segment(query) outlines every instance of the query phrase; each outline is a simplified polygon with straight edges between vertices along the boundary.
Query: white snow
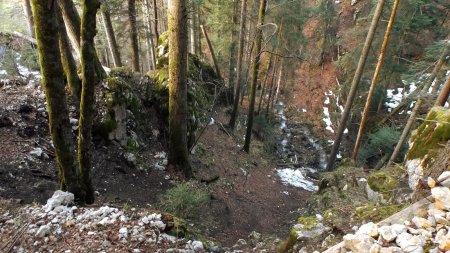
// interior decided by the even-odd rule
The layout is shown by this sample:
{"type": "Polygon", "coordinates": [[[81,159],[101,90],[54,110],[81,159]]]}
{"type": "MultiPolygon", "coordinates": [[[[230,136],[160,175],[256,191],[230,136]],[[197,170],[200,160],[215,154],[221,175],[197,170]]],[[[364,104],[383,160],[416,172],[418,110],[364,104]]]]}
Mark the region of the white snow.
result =
{"type": "Polygon", "coordinates": [[[284,169],[277,169],[277,173],[284,185],[289,185],[307,190],[308,191],[317,191],[319,187],[315,185],[305,177],[300,169],[296,169],[286,168],[284,169]]]}
{"type": "Polygon", "coordinates": [[[332,124],[330,116],[328,107],[323,107],[324,113],[324,117],[323,119],[327,126],[326,129],[333,133],[334,133],[334,131],[332,127],[332,124]]]}

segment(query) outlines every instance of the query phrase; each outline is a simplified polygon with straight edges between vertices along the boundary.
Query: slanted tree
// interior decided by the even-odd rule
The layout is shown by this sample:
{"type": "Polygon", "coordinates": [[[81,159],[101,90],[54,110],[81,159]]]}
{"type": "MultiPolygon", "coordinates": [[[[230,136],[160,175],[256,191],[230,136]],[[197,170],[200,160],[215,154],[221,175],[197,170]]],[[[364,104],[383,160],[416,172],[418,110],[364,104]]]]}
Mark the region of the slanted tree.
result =
{"type": "Polygon", "coordinates": [[[130,43],[131,63],[131,67],[134,72],[139,72],[140,70],[139,57],[139,45],[137,28],[136,17],[136,5],[135,0],[128,0],[127,3],[127,12],[128,24],[130,31],[129,35],[130,43]]]}
{"type": "Polygon", "coordinates": [[[376,7],[374,15],[372,19],[371,23],[358,64],[357,68],[354,75],[350,90],[346,102],[343,113],[342,113],[335,139],[329,158],[327,165],[327,170],[333,169],[336,158],[347,123],[353,103],[360,81],[366,62],[368,55],[373,39],[377,25],[383,9],[384,4],[385,0],[379,0],[376,7]]]}
{"type": "Polygon", "coordinates": [[[107,41],[112,57],[113,63],[115,67],[121,67],[122,65],[120,54],[115,35],[113,27],[111,20],[111,16],[108,4],[104,2],[101,7],[101,15],[103,22],[106,35],[107,41]]]}
{"type": "Polygon", "coordinates": [[[187,124],[186,126],[188,112],[187,103],[187,57],[188,53],[187,8],[186,0],[170,0],[168,3],[168,30],[169,52],[169,143],[168,165],[184,172],[184,175],[188,178],[192,177],[192,171],[187,148],[187,124]]]}
{"type": "Polygon", "coordinates": [[[150,10],[150,4],[149,0],[145,0],[143,4],[144,11],[145,15],[146,38],[147,49],[147,53],[148,63],[151,69],[156,69],[156,62],[155,45],[152,32],[150,10]]]}
{"type": "Polygon", "coordinates": [[[267,0],[260,0],[259,12],[258,19],[256,35],[255,40],[255,56],[252,64],[250,89],[249,106],[247,125],[244,149],[248,154],[250,151],[250,147],[252,132],[255,104],[256,87],[257,85],[258,73],[260,62],[260,57],[262,41],[262,30],[263,28],[266,9],[267,0]]]}
{"type": "Polygon", "coordinates": [[[58,24],[55,0],[31,0],[35,26],[36,36],[41,72],[43,77],[42,84],[45,91],[47,105],[47,109],[49,116],[49,128],[55,150],[56,160],[59,171],[59,180],[61,189],[74,193],[77,200],[84,201],[85,197],[85,192],[78,179],[76,165],[74,157],[74,148],[72,138],[71,127],[69,121],[68,107],[66,101],[66,95],[64,87],[64,73],[61,64],[61,58],[59,50],[55,50],[55,46],[58,47],[58,24]]]}
{"type": "Polygon", "coordinates": [[[239,5],[239,1],[237,0],[233,0],[234,2],[234,12],[232,16],[232,22],[231,41],[229,51],[230,49],[229,71],[228,80],[229,92],[231,100],[232,101],[233,100],[235,76],[236,76],[236,72],[235,70],[237,62],[237,58],[236,56],[237,52],[238,30],[237,32],[239,5]]]}
{"type": "Polygon", "coordinates": [[[234,85],[234,91],[233,108],[230,119],[229,126],[232,129],[234,129],[236,121],[238,115],[239,105],[239,101],[241,89],[242,75],[242,66],[244,50],[246,17],[247,13],[247,0],[242,0],[241,7],[239,38],[238,53],[237,62],[236,75],[236,79],[234,85]]]}
{"type": "Polygon", "coordinates": [[[450,74],[446,82],[443,87],[436,101],[435,105],[438,106],[444,106],[447,101],[449,97],[450,91],[450,74]]]}
{"type": "Polygon", "coordinates": [[[27,26],[29,35],[30,36],[33,38],[35,38],[34,24],[33,16],[31,8],[30,0],[22,0],[22,5],[25,17],[27,22],[27,26]]]}

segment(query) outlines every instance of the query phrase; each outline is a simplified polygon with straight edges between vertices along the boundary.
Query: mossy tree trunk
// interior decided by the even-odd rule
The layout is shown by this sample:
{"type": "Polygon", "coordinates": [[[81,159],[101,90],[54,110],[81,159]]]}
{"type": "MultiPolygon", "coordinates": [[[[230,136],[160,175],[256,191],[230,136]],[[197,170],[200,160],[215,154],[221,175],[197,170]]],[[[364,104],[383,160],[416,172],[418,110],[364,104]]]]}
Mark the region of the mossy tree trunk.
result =
{"type": "Polygon", "coordinates": [[[168,162],[169,166],[184,171],[184,175],[188,178],[192,177],[192,171],[189,159],[187,145],[187,125],[186,125],[188,113],[187,102],[187,56],[188,52],[187,15],[187,5],[186,0],[170,0],[168,6],[168,29],[169,51],[169,151],[168,162]]]}
{"type": "Polygon", "coordinates": [[[336,136],[329,158],[327,165],[327,170],[330,170],[334,168],[337,153],[338,153],[342,138],[347,125],[351,110],[361,77],[363,73],[366,62],[368,55],[374,36],[377,25],[383,9],[384,4],[385,0],[379,0],[376,7],[374,15],[372,19],[371,23],[358,64],[355,73],[343,112],[340,119],[339,126],[337,131],[336,136]]]}
{"type": "Polygon", "coordinates": [[[261,112],[261,108],[263,104],[263,101],[265,97],[268,77],[269,77],[271,70],[273,74],[274,70],[275,71],[272,66],[273,56],[273,54],[271,54],[269,58],[269,60],[266,71],[264,79],[260,96],[259,101],[257,112],[258,114],[261,112]]]}
{"type": "Polygon", "coordinates": [[[217,60],[216,56],[207,32],[204,26],[202,25],[200,25],[200,27],[207,43],[208,49],[211,55],[212,59],[216,74],[218,75],[220,79],[222,79],[221,74],[221,73],[217,60]]]}
{"type": "Polygon", "coordinates": [[[93,187],[90,173],[92,160],[92,127],[94,116],[95,94],[95,85],[97,81],[95,71],[95,60],[96,54],[94,44],[94,38],[96,34],[96,14],[101,2],[97,0],[82,0],[82,7],[83,9],[81,23],[81,44],[82,80],[82,90],[80,108],[80,110],[78,144],[78,159],[79,173],[84,186],[86,190],[86,196],[85,200],[88,204],[94,202],[94,189],[93,187]]]}
{"type": "Polygon", "coordinates": [[[120,54],[116,40],[114,31],[111,20],[110,13],[108,6],[106,2],[102,4],[101,9],[101,14],[103,22],[107,40],[108,44],[112,57],[113,63],[115,67],[121,67],[122,65],[120,54]]]}
{"type": "MultiPolygon", "coordinates": [[[[81,35],[81,24],[80,17],[74,4],[72,0],[58,0],[58,4],[60,7],[68,33],[71,39],[73,47],[81,59],[80,41],[81,35]]],[[[94,61],[96,74],[98,78],[105,78],[106,74],[103,68],[97,55],[95,55],[94,61]]]]}
{"type": "Polygon", "coordinates": [[[24,13],[27,23],[28,32],[30,37],[35,38],[34,23],[33,16],[31,8],[30,0],[22,0],[22,5],[24,13]]]}
{"type": "Polygon", "coordinates": [[[54,0],[33,0],[31,1],[34,16],[35,28],[41,71],[43,77],[42,84],[46,95],[47,109],[49,116],[49,127],[55,151],[57,164],[59,169],[60,187],[73,193],[77,200],[84,200],[85,194],[78,179],[75,161],[73,156],[74,152],[71,130],[64,86],[64,75],[59,50],[54,46],[58,47],[58,23],[56,13],[56,5],[54,0]]]}
{"type": "Polygon", "coordinates": [[[383,62],[387,46],[394,21],[396,12],[400,0],[395,0],[387,27],[382,45],[377,64],[373,77],[363,112],[361,121],[353,153],[352,160],[356,160],[358,154],[359,148],[362,138],[363,133],[368,115],[368,112],[371,105],[373,93],[374,93],[377,81],[383,62]]]}
{"type": "Polygon", "coordinates": [[[63,67],[67,82],[71,95],[74,97],[76,102],[79,103],[80,99],[81,91],[81,81],[79,78],[77,71],[77,66],[72,54],[72,52],[68,36],[60,8],[57,4],[55,10],[58,22],[58,34],[59,46],[62,62],[63,67]]]}
{"type": "Polygon", "coordinates": [[[449,97],[450,91],[450,76],[449,76],[437,99],[435,105],[438,106],[444,106],[447,101],[449,97]]]}
{"type": "Polygon", "coordinates": [[[242,0],[241,7],[240,23],[239,38],[238,53],[237,62],[236,75],[236,79],[234,83],[234,91],[233,108],[230,119],[229,126],[232,129],[234,129],[236,121],[238,115],[239,103],[240,94],[241,90],[242,74],[242,64],[244,51],[245,33],[245,27],[247,11],[247,0],[242,0]]]}
{"type": "Polygon", "coordinates": [[[229,51],[230,49],[230,56],[229,69],[228,82],[229,90],[228,94],[229,94],[230,101],[233,101],[234,88],[236,73],[237,56],[236,58],[237,51],[238,33],[237,29],[238,23],[239,2],[238,0],[234,0],[234,12],[232,18],[232,24],[231,41],[229,51]]]}
{"type": "Polygon", "coordinates": [[[258,72],[260,63],[260,59],[262,39],[262,31],[264,22],[267,0],[260,0],[259,12],[258,19],[258,23],[255,40],[255,55],[254,60],[252,66],[252,71],[251,73],[252,77],[250,87],[249,107],[247,124],[246,135],[245,140],[244,149],[248,154],[250,151],[250,147],[252,132],[254,114],[255,102],[256,89],[258,76],[258,72]]]}
{"type": "Polygon", "coordinates": [[[155,43],[157,47],[158,43],[159,38],[158,23],[158,7],[157,0],[153,0],[153,10],[154,26],[153,25],[154,30],[155,38],[156,36],[155,43]]]}
{"type": "Polygon", "coordinates": [[[127,7],[128,7],[127,13],[128,17],[128,23],[130,31],[129,35],[130,41],[131,65],[131,67],[134,72],[139,72],[140,70],[139,57],[139,47],[138,36],[136,18],[136,5],[135,0],[128,0],[127,3],[128,3],[127,7]]]}

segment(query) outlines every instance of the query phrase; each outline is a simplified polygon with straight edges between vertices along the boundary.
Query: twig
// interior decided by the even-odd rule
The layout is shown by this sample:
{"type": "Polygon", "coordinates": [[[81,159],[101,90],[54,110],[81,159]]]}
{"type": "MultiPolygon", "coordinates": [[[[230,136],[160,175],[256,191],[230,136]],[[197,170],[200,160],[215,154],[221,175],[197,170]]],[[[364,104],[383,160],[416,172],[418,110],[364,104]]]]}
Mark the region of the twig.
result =
{"type": "Polygon", "coordinates": [[[19,230],[10,241],[5,244],[2,248],[2,250],[8,247],[6,251],[3,252],[7,253],[11,252],[14,246],[20,237],[25,233],[26,229],[26,228],[29,224],[30,223],[26,223],[26,224],[22,226],[19,230]]]}

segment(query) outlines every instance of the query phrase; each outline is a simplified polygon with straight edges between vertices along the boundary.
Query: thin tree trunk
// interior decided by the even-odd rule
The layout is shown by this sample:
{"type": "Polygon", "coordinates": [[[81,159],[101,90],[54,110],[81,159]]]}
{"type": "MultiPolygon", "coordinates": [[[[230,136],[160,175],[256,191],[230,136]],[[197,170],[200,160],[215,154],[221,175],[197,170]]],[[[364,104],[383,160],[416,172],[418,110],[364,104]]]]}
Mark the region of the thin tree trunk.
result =
{"type": "Polygon", "coordinates": [[[234,91],[233,108],[230,119],[229,126],[232,129],[234,129],[238,113],[239,101],[241,88],[242,70],[242,65],[244,50],[245,28],[246,19],[247,11],[247,0],[242,0],[241,8],[240,23],[239,38],[238,53],[237,64],[236,75],[236,79],[234,85],[234,91]]]}
{"type": "Polygon", "coordinates": [[[58,22],[58,35],[59,47],[61,56],[62,64],[71,95],[72,95],[77,103],[78,104],[80,100],[81,92],[81,82],[78,75],[77,70],[77,66],[72,54],[71,48],[69,40],[64,22],[61,11],[59,6],[55,5],[55,11],[58,22]]]}
{"type": "Polygon", "coordinates": [[[447,72],[445,68],[439,72],[437,76],[434,84],[431,91],[431,94],[437,94],[438,91],[442,82],[445,81],[446,72],[447,72]]]}
{"type": "Polygon", "coordinates": [[[158,9],[157,0],[153,0],[153,8],[154,26],[154,32],[156,39],[156,46],[158,46],[159,42],[158,22],[158,9]]]}
{"type": "Polygon", "coordinates": [[[256,90],[258,75],[258,71],[260,63],[260,59],[262,39],[262,31],[264,22],[267,0],[260,0],[260,5],[259,9],[258,22],[255,41],[255,57],[252,66],[252,77],[250,91],[248,118],[247,125],[244,149],[248,154],[250,150],[251,137],[252,131],[254,114],[255,100],[256,90]]]}
{"type": "Polygon", "coordinates": [[[107,40],[112,57],[114,66],[117,67],[121,67],[122,65],[121,61],[120,54],[116,40],[115,35],[112,24],[110,14],[108,7],[104,2],[101,8],[101,13],[107,40]]]}
{"type": "Polygon", "coordinates": [[[371,105],[372,99],[376,84],[383,62],[387,46],[394,21],[396,13],[397,8],[400,0],[395,0],[385,34],[378,61],[373,77],[369,91],[367,97],[359,129],[354,149],[352,159],[356,160],[366,122],[368,114],[369,109],[371,105]]]}
{"type": "Polygon", "coordinates": [[[272,70],[273,73],[275,70],[276,69],[272,68],[272,64],[273,54],[271,54],[269,58],[269,62],[267,67],[266,74],[264,78],[263,84],[259,100],[259,103],[257,111],[258,113],[259,114],[261,110],[262,102],[263,102],[266,91],[267,81],[270,74],[270,70],[272,70]]]}
{"type": "Polygon", "coordinates": [[[450,89],[450,74],[449,76],[437,99],[435,105],[438,106],[444,106],[447,101],[449,97],[450,89]]]}
{"type": "MultiPolygon", "coordinates": [[[[69,36],[72,42],[72,45],[76,52],[79,58],[81,58],[80,42],[81,34],[81,24],[80,17],[74,4],[72,0],[58,0],[58,4],[60,7],[69,36]]],[[[98,78],[103,78],[107,75],[103,68],[97,55],[96,54],[94,59],[95,63],[96,74],[98,78]]]]}
{"type": "Polygon", "coordinates": [[[34,24],[33,15],[31,9],[30,0],[22,0],[23,9],[25,17],[27,21],[27,23],[28,33],[30,37],[35,38],[34,24]]]}
{"type": "Polygon", "coordinates": [[[350,113],[357,90],[364,68],[373,39],[377,25],[383,9],[384,4],[385,0],[379,0],[377,4],[375,12],[370,26],[358,64],[351,86],[350,90],[340,122],[336,137],[331,151],[327,165],[327,170],[333,169],[337,153],[338,153],[344,131],[346,128],[350,113]]]}
{"type": "Polygon", "coordinates": [[[131,63],[131,67],[134,72],[140,72],[139,55],[139,46],[137,29],[136,16],[136,11],[135,0],[128,0],[128,10],[127,12],[130,31],[129,35],[130,41],[131,63]]]}
{"type": "Polygon", "coordinates": [[[273,98],[274,92],[274,75],[275,77],[277,70],[279,62],[278,64],[279,59],[277,57],[277,61],[273,69],[270,85],[269,91],[269,95],[266,106],[265,110],[265,114],[267,118],[269,114],[269,110],[271,106],[273,98]]]}
{"type": "Polygon", "coordinates": [[[237,62],[236,52],[237,50],[238,31],[237,30],[238,20],[239,2],[238,0],[234,0],[234,11],[232,19],[232,24],[231,41],[229,51],[230,49],[230,57],[229,68],[228,83],[229,89],[230,101],[233,101],[235,81],[234,81],[236,74],[236,70],[235,70],[237,62]]]}
{"type": "Polygon", "coordinates": [[[279,74],[280,78],[278,79],[277,86],[275,94],[274,99],[271,104],[271,108],[273,108],[275,103],[276,103],[277,100],[278,102],[278,97],[280,92],[281,82],[281,77],[283,73],[283,65],[281,65],[279,74]]]}
{"type": "Polygon", "coordinates": [[[196,50],[197,54],[201,55],[203,54],[202,49],[201,37],[200,26],[201,21],[200,16],[200,11],[198,6],[195,7],[196,21],[195,25],[196,41],[196,50]]]}
{"type": "Polygon", "coordinates": [[[76,166],[74,158],[74,153],[71,129],[69,121],[69,114],[64,87],[64,76],[59,50],[55,50],[55,46],[58,47],[58,37],[54,35],[58,34],[58,24],[55,10],[56,6],[54,1],[50,0],[31,0],[34,17],[37,44],[40,66],[43,77],[42,84],[45,91],[47,105],[47,109],[49,116],[49,128],[55,150],[57,166],[59,169],[59,177],[61,189],[74,193],[76,200],[84,200],[84,194],[78,180],[76,166]]]}
{"type": "Polygon", "coordinates": [[[174,168],[183,170],[186,177],[188,178],[192,177],[192,171],[189,159],[187,145],[187,125],[186,125],[188,113],[187,102],[187,55],[188,47],[187,42],[188,38],[187,23],[187,9],[186,0],[170,0],[168,7],[168,19],[169,27],[168,31],[169,47],[169,151],[168,164],[174,168]]]}
{"type": "Polygon", "coordinates": [[[150,4],[149,0],[145,0],[144,7],[146,19],[146,30],[147,34],[146,38],[147,48],[147,55],[149,63],[149,67],[150,65],[152,70],[156,69],[156,61],[155,44],[153,40],[153,36],[151,26],[150,8],[150,4]]]}
{"type": "Polygon", "coordinates": [[[218,64],[213,48],[211,43],[207,32],[203,25],[200,25],[200,27],[205,38],[207,43],[208,48],[210,52],[212,58],[216,73],[219,77],[221,79],[222,79],[220,69],[218,65],[218,64]]]}
{"type": "Polygon", "coordinates": [[[422,103],[422,98],[419,98],[416,103],[413,109],[405,127],[403,130],[402,134],[393,152],[386,166],[386,167],[390,167],[395,160],[398,156],[405,141],[411,129],[416,118],[417,113],[422,103]]]}
{"type": "Polygon", "coordinates": [[[82,78],[82,93],[80,107],[79,129],[78,142],[78,159],[79,171],[81,178],[86,190],[86,203],[90,204],[94,202],[94,190],[91,179],[92,153],[92,126],[94,117],[95,95],[95,85],[96,81],[95,68],[95,60],[96,54],[94,44],[94,38],[96,34],[96,14],[101,2],[97,0],[82,0],[83,10],[81,24],[81,54],[82,78]]]}
{"type": "Polygon", "coordinates": [[[195,30],[196,26],[196,15],[195,10],[196,8],[194,3],[192,3],[192,4],[190,12],[189,29],[189,33],[190,41],[189,39],[190,53],[196,55],[197,54],[196,49],[196,43],[197,45],[196,38],[196,34],[195,30]]]}

